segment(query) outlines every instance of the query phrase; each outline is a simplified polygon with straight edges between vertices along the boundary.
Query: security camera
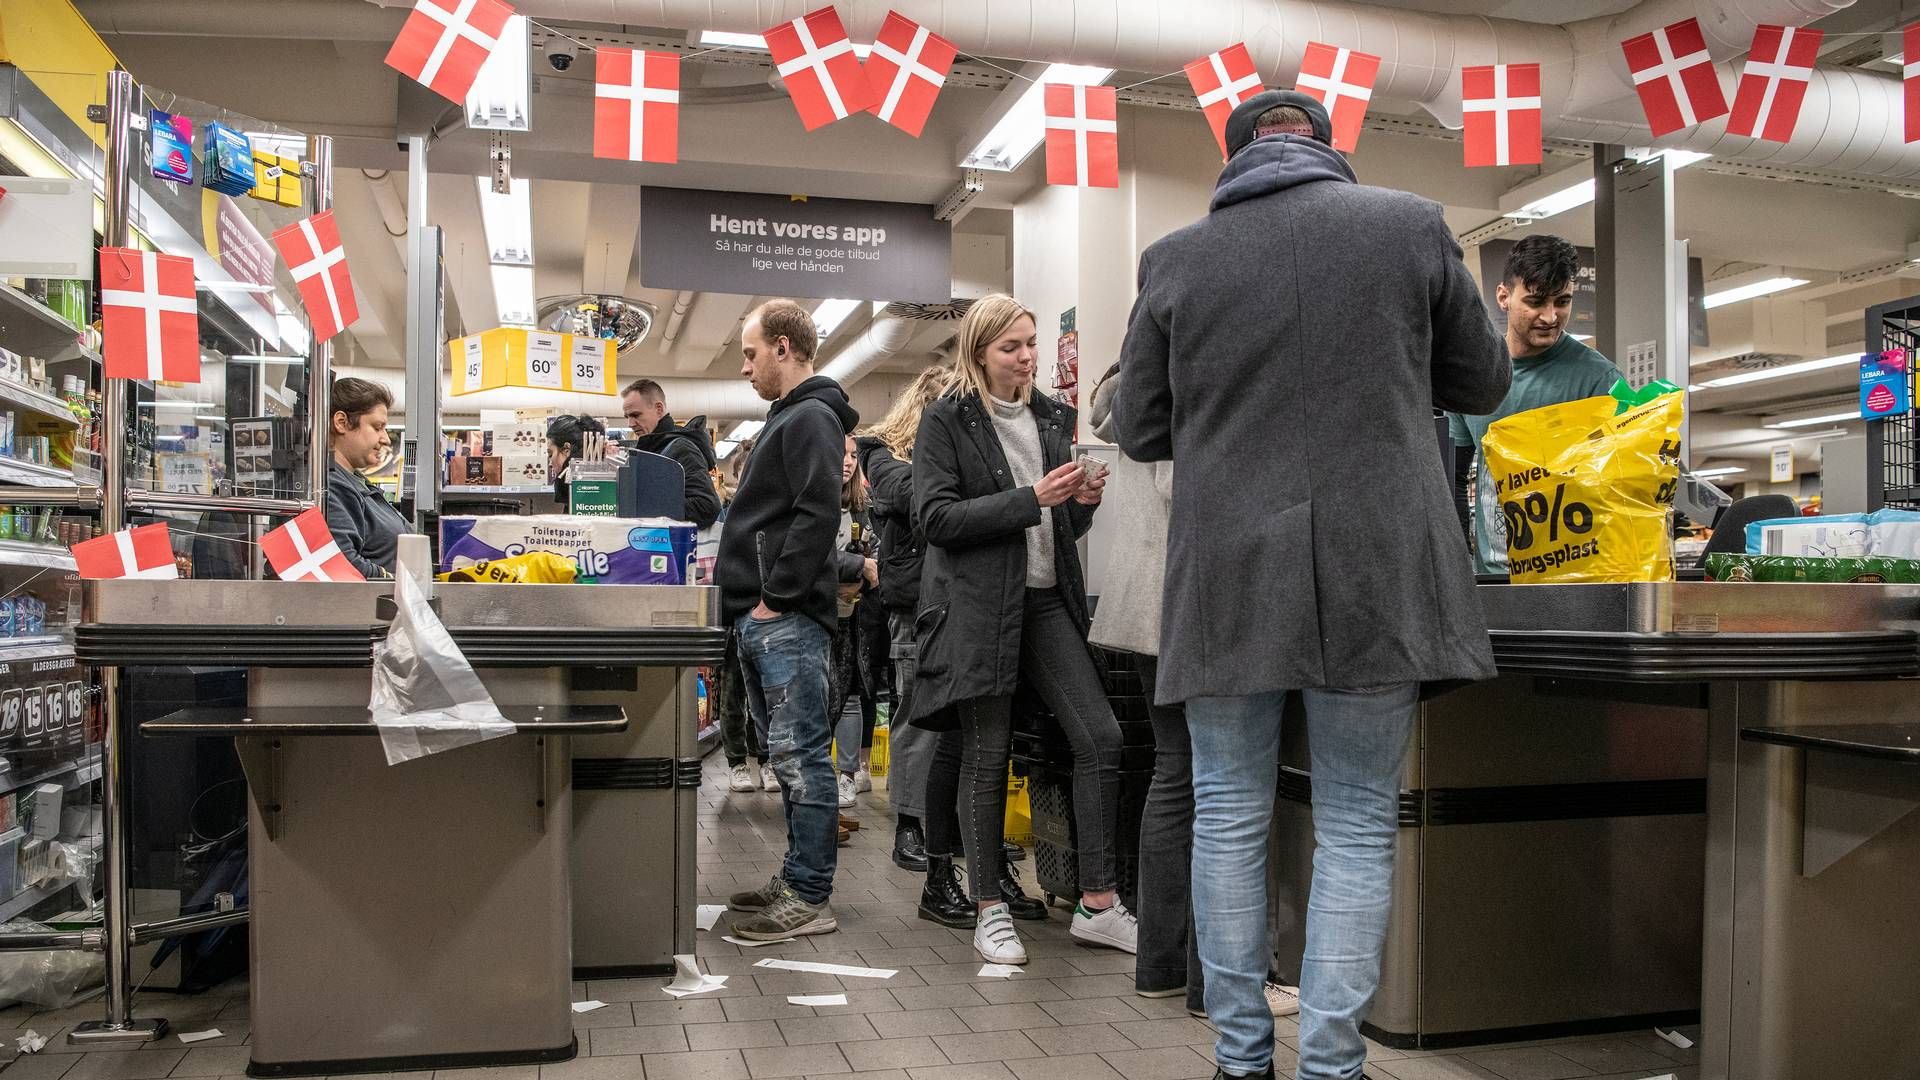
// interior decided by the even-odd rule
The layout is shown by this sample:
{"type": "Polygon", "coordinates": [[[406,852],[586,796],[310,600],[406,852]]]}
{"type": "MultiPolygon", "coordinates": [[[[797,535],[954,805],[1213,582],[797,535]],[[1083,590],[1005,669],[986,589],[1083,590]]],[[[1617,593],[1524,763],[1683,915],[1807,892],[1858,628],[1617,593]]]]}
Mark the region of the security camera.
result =
{"type": "Polygon", "coordinates": [[[560,72],[566,72],[572,65],[577,53],[576,44],[565,38],[554,36],[549,39],[546,49],[547,59],[553,69],[560,72]]]}

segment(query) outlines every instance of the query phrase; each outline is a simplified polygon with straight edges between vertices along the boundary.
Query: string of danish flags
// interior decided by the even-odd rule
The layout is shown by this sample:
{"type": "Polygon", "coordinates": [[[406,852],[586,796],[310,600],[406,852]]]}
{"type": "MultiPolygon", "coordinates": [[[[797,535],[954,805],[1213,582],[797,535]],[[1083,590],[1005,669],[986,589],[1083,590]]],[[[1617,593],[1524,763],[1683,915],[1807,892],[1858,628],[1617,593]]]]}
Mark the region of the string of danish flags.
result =
{"type": "MultiPolygon", "coordinates": [[[[808,132],[865,111],[918,138],[959,54],[955,44],[899,12],[891,12],[863,65],[835,8],[828,6],[768,29],[762,36],[808,132]]],[[[1725,97],[1698,21],[1690,18],[1620,44],[1654,138],[1727,116],[1730,134],[1786,143],[1796,127],[1824,33],[1818,30],[1769,25],[1758,27],[1731,107],[1725,97]]],[[[193,263],[188,258],[122,248],[101,249],[106,377],[198,382],[199,354],[193,263]]],[[[596,49],[594,156],[667,165],[678,162],[680,61],[677,53],[607,47],[596,49]]],[[[417,0],[385,62],[455,103],[463,102],[515,11],[504,0],[417,0]]],[[[1541,64],[1510,63],[1464,67],[1461,72],[1465,164],[1470,168],[1543,163],[1541,64]]],[[[1117,87],[1048,84],[1043,87],[1047,183],[1110,188],[1119,184],[1117,87]]],[[[308,310],[315,342],[325,342],[358,319],[357,305],[337,225],[329,210],[272,233],[308,310]]],[[[1294,85],[1327,105],[1336,149],[1355,150],[1382,58],[1338,45],[1310,42],[1294,85]]],[[[263,537],[262,545],[278,574],[289,580],[362,580],[334,543],[318,510],[310,510],[263,537]]],[[[1235,106],[1266,89],[1244,43],[1189,62],[1183,69],[1224,156],[1226,122],[1235,106]]],[[[160,523],[75,545],[82,577],[174,577],[170,544],[160,523]]],[[[1920,23],[1905,30],[1906,142],[1920,142],[1920,23]]]]}

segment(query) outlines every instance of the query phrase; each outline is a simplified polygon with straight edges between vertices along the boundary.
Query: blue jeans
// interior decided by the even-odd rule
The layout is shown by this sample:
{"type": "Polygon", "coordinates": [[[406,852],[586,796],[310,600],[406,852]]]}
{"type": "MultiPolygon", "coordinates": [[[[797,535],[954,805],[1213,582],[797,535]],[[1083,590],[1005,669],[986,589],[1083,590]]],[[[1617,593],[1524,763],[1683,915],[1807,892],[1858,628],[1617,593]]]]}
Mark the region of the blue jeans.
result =
{"type": "Polygon", "coordinates": [[[756,725],[765,731],[767,759],[780,783],[788,829],[788,850],[780,876],[799,897],[811,904],[824,903],[830,896],[837,862],[838,794],[830,754],[831,726],[827,715],[832,636],[820,625],[800,613],[788,613],[760,622],[749,613],[737,621],[740,662],[748,703],[756,725]]]}
{"type": "MultiPolygon", "coordinates": [[[[1366,1049],[1358,1028],[1377,991],[1390,905],[1399,793],[1418,701],[1418,685],[1401,684],[1363,691],[1303,691],[1311,769],[1316,848],[1300,988],[1299,1080],[1353,1080],[1361,1074],[1366,1049]]],[[[1200,698],[1186,702],[1192,746],[1196,812],[1192,861],[1192,900],[1209,1016],[1220,1031],[1216,1052],[1217,1065],[1236,1074],[1260,1073],[1271,1065],[1275,1025],[1262,991],[1270,963],[1267,929],[1267,843],[1277,779],[1283,692],[1239,698],[1200,698]]]]}

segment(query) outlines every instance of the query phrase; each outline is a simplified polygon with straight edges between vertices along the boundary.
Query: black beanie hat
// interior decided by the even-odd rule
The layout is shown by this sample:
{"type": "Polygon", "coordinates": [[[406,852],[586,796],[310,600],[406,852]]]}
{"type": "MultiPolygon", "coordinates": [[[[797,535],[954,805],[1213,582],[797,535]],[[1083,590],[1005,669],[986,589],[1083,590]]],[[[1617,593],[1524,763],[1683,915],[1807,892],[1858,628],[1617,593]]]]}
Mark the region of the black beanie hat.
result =
{"type": "Polygon", "coordinates": [[[1233,109],[1226,126],[1227,149],[1230,157],[1257,139],[1255,122],[1261,115],[1277,107],[1294,106],[1305,112],[1311,122],[1313,138],[1331,146],[1332,136],[1330,115],[1319,100],[1297,90],[1266,90],[1248,99],[1233,109]]]}

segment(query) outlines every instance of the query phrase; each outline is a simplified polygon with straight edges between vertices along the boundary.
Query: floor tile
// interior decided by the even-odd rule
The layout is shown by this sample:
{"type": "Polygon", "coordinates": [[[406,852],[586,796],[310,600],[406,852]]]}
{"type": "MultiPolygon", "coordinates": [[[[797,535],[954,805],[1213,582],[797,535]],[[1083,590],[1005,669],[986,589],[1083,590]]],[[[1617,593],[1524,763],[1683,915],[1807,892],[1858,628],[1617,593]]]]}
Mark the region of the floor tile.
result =
{"type": "Polygon", "coordinates": [[[688,1046],[695,1051],[734,1049],[785,1045],[785,1040],[774,1020],[760,1020],[700,1025],[685,1030],[688,1046]]]}
{"type": "MultiPolygon", "coordinates": [[[[216,1047],[196,1046],[188,1051],[183,1059],[169,1075],[173,1077],[214,1077],[246,1073],[251,1054],[250,1049],[244,1046],[216,1047]]],[[[517,1080],[539,1080],[536,1075],[517,1080]]]]}
{"type": "Polygon", "coordinates": [[[880,1038],[867,1017],[860,1015],[846,1015],[797,1019],[784,1019],[776,1022],[789,1046],[860,1041],[880,1038]]]}
{"type": "Polygon", "coordinates": [[[1567,1080],[1593,1076],[1595,1071],[1545,1047],[1531,1047],[1475,1052],[1466,1052],[1460,1055],[1470,1062],[1485,1068],[1506,1080],[1567,1080]]]}
{"type": "Polygon", "coordinates": [[[747,1066],[739,1050],[725,1050],[693,1053],[648,1054],[643,1058],[646,1080],[748,1080],[747,1066]]]}
{"type": "Polygon", "coordinates": [[[644,1080],[644,1069],[642,1059],[634,1056],[598,1057],[581,1056],[571,1061],[540,1066],[540,1080],[644,1080]]]}
{"type": "Polygon", "coordinates": [[[591,1056],[602,1056],[665,1053],[689,1050],[689,1046],[683,1026],[667,1025],[616,1029],[595,1029],[590,1032],[591,1056]]]}
{"type": "Polygon", "coordinates": [[[1396,1080],[1502,1080],[1496,1074],[1458,1056],[1433,1056],[1381,1061],[1368,1060],[1368,1072],[1379,1072],[1396,1080]]]}
{"type": "Polygon", "coordinates": [[[910,1080],[1015,1080],[1004,1062],[981,1062],[969,1064],[908,1069],[910,1080]]]}
{"type": "Polygon", "coordinates": [[[1108,1052],[1100,1056],[1127,1080],[1196,1080],[1213,1075],[1215,1068],[1211,1059],[1190,1048],[1181,1047],[1108,1052]]]}
{"type": "Polygon", "coordinates": [[[971,1032],[970,1028],[950,1009],[943,1008],[872,1015],[869,1020],[881,1039],[895,1039],[971,1032]]]}
{"type": "Polygon", "coordinates": [[[1111,998],[1041,1002],[1038,1006],[1062,1026],[1068,1026],[1112,1022],[1131,1022],[1141,1020],[1141,1015],[1126,1000],[1111,998]]]}
{"type": "Polygon", "coordinates": [[[861,1072],[943,1065],[950,1061],[929,1037],[905,1037],[888,1039],[841,1043],[839,1049],[854,1072],[861,1072]]]}
{"type": "Polygon", "coordinates": [[[1122,1080],[1121,1075],[1096,1053],[1068,1056],[1018,1060],[1006,1064],[1019,1080],[1122,1080]]]}
{"type": "Polygon", "coordinates": [[[1637,1040],[1623,1037],[1605,1037],[1600,1039],[1575,1041],[1554,1046],[1554,1052],[1601,1075],[1639,1071],[1651,1071],[1656,1073],[1662,1068],[1671,1064],[1671,1059],[1637,1040]]]}
{"type": "Polygon", "coordinates": [[[934,1037],[933,1041],[952,1064],[962,1064],[985,1061],[1003,1061],[1046,1056],[1045,1052],[1020,1031],[996,1031],[987,1033],[943,1035],[934,1037]]]}
{"type": "Polygon", "coordinates": [[[1154,1020],[1114,1023],[1112,1027],[1135,1045],[1143,1049],[1177,1046],[1211,1046],[1217,1037],[1214,1029],[1202,1021],[1188,1017],[1178,1019],[1154,1020]]]}
{"type": "MultiPolygon", "coordinates": [[[[847,1073],[851,1071],[838,1046],[830,1043],[778,1048],[754,1048],[743,1051],[747,1065],[754,1080],[777,1077],[806,1076],[847,1073]]],[[[648,1080],[659,1080],[653,1072],[650,1058],[648,1080]]]]}

